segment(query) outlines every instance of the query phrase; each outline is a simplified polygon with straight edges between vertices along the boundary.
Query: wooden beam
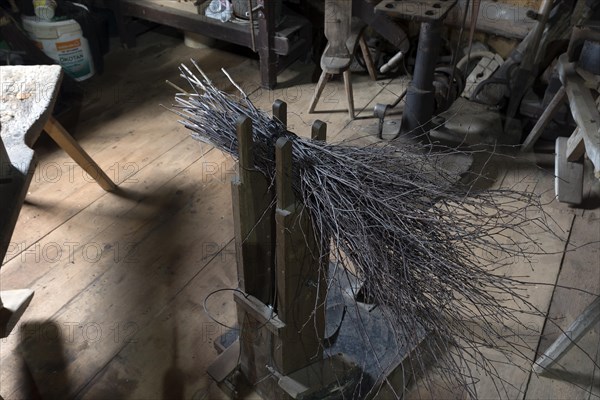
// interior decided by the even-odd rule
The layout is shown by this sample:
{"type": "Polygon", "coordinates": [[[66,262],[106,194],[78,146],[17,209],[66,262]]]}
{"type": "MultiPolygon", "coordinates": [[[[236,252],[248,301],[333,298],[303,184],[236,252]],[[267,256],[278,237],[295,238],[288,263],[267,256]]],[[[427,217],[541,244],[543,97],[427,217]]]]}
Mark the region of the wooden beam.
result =
{"type": "Polygon", "coordinates": [[[343,72],[343,76],[345,88],[346,96],[347,96],[348,110],[350,120],[353,120],[355,115],[354,106],[353,91],[351,77],[351,72],[349,68],[343,72]]]}
{"type": "MultiPolygon", "coordinates": [[[[253,386],[269,373],[267,367],[270,363],[274,333],[269,331],[275,323],[265,324],[265,318],[270,321],[273,313],[274,289],[274,250],[275,250],[274,194],[266,177],[255,168],[253,132],[251,118],[241,115],[237,121],[237,131],[239,158],[237,175],[232,181],[232,197],[238,282],[239,288],[246,294],[242,296],[234,296],[237,306],[238,323],[240,327],[240,345],[239,362],[242,373],[253,386]]],[[[266,393],[273,393],[276,385],[270,379],[261,383],[257,390],[266,393]]]]}
{"type": "Polygon", "coordinates": [[[597,323],[600,319],[600,297],[597,297],[562,334],[546,351],[534,364],[533,371],[538,374],[541,374],[555,364],[597,323]]]}
{"type": "Polygon", "coordinates": [[[308,113],[313,113],[324,89],[326,84],[332,75],[324,71],[323,71],[320,76],[318,81],[312,98],[309,106],[308,113]]]}
{"type": "Polygon", "coordinates": [[[559,75],[565,89],[569,102],[571,112],[576,123],[581,132],[585,145],[586,152],[596,171],[600,171],[600,113],[592,96],[583,79],[576,73],[574,63],[569,63],[567,54],[564,54],[559,57],[558,68],[559,75]]]}
{"type": "Polygon", "coordinates": [[[273,308],[267,306],[263,303],[253,296],[249,295],[236,291],[234,294],[234,300],[236,304],[241,305],[245,312],[249,314],[254,319],[262,326],[266,327],[271,333],[277,336],[281,335],[285,325],[275,314],[273,308]]]}
{"type": "Polygon", "coordinates": [[[567,149],[567,138],[563,137],[559,137],[556,141],[555,172],[555,191],[558,201],[571,204],[577,205],[581,203],[583,198],[583,163],[569,162],[566,155],[567,149]]]}
{"type": "Polygon", "coordinates": [[[207,368],[208,375],[219,384],[226,380],[237,368],[239,364],[238,365],[240,350],[239,338],[232,344],[218,357],[216,361],[207,368]]]}
{"type": "Polygon", "coordinates": [[[561,86],[548,105],[532,129],[521,147],[521,152],[528,152],[532,150],[535,143],[540,137],[551,120],[553,115],[566,98],[566,92],[564,86],[561,86]]]}
{"type": "Polygon", "coordinates": [[[567,144],[566,155],[568,162],[575,162],[580,160],[585,153],[585,144],[582,131],[578,127],[568,139],[567,144]]]}

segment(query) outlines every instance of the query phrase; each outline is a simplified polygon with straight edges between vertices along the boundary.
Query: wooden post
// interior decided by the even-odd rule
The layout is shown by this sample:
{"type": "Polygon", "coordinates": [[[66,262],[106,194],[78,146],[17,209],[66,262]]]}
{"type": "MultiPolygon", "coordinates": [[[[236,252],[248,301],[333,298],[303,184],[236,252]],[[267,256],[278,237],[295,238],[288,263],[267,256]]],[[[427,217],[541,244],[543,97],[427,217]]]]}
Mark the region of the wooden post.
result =
{"type": "Polygon", "coordinates": [[[238,323],[241,329],[239,340],[240,344],[239,361],[241,371],[248,381],[253,385],[269,372],[266,367],[270,358],[270,334],[263,326],[265,322],[257,317],[260,312],[252,312],[252,307],[267,309],[267,305],[272,304],[274,291],[273,286],[274,229],[273,210],[269,210],[274,199],[266,179],[261,173],[255,170],[252,123],[249,117],[241,116],[237,122],[237,129],[239,157],[237,174],[232,183],[232,192],[237,265],[239,287],[246,295],[241,297],[234,297],[237,304],[238,323]]]}
{"type": "Polygon", "coordinates": [[[317,140],[325,142],[326,141],[327,125],[325,122],[319,120],[315,120],[311,128],[311,139],[313,140],[317,140]]]}
{"type": "Polygon", "coordinates": [[[273,116],[275,119],[280,121],[283,125],[287,126],[287,103],[281,100],[276,100],[273,104],[273,116]]]}
{"type": "Polygon", "coordinates": [[[274,211],[272,206],[273,200],[273,194],[269,189],[269,183],[261,172],[256,171],[253,149],[252,124],[250,118],[243,116],[237,122],[237,128],[239,155],[238,173],[232,184],[233,207],[236,243],[236,253],[238,269],[239,286],[244,292],[253,296],[265,304],[272,304],[273,290],[268,283],[274,280],[273,264],[274,254],[274,221],[272,215],[274,211]]]}
{"type": "Polygon", "coordinates": [[[112,1],[108,2],[109,9],[113,12],[116,21],[118,33],[120,38],[121,44],[125,49],[133,49],[136,45],[136,37],[134,33],[130,28],[129,23],[132,19],[131,17],[125,16],[122,9],[122,5],[120,1],[112,1]]]}
{"type": "MultiPolygon", "coordinates": [[[[327,280],[329,271],[330,257],[330,237],[322,237],[321,241],[318,245],[320,250],[320,258],[318,266],[319,270],[319,276],[320,282],[318,296],[319,300],[324,303],[326,301],[327,291],[327,280]]],[[[311,128],[311,139],[326,142],[327,132],[327,123],[320,120],[315,120],[311,128]]]]}
{"type": "Polygon", "coordinates": [[[283,375],[287,375],[323,358],[321,342],[324,335],[325,314],[324,313],[325,299],[320,297],[321,290],[327,284],[321,279],[319,249],[308,213],[297,199],[293,190],[292,143],[288,138],[279,138],[276,144],[276,176],[277,198],[276,221],[277,230],[276,255],[277,311],[278,317],[285,325],[284,333],[279,338],[279,345],[274,348],[274,358],[276,369],[283,375]]]}

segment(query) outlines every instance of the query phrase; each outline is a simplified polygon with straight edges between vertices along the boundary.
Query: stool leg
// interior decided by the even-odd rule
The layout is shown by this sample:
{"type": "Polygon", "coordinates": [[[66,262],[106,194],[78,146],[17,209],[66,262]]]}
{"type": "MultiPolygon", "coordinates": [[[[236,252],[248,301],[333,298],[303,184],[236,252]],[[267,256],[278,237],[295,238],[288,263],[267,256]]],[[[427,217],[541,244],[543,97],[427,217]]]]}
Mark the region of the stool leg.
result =
{"type": "Polygon", "coordinates": [[[371,54],[369,50],[366,42],[364,36],[360,36],[359,42],[365,63],[370,76],[373,81],[377,81],[377,75],[371,54]]]}
{"type": "Polygon", "coordinates": [[[352,121],[354,118],[354,105],[352,85],[351,78],[351,73],[349,69],[343,72],[343,74],[346,94],[347,96],[348,106],[348,110],[350,118],[352,121]]]}
{"type": "Polygon", "coordinates": [[[81,147],[57,120],[51,116],[43,128],[55,142],[84,170],[93,177],[102,188],[107,191],[112,191],[116,189],[116,185],[111,180],[97,164],[81,147]]]}
{"type": "Polygon", "coordinates": [[[323,71],[319,79],[316,88],[315,86],[315,91],[309,107],[308,113],[313,113],[315,109],[317,103],[323,91],[323,90],[331,75],[324,71],[323,71]]]}

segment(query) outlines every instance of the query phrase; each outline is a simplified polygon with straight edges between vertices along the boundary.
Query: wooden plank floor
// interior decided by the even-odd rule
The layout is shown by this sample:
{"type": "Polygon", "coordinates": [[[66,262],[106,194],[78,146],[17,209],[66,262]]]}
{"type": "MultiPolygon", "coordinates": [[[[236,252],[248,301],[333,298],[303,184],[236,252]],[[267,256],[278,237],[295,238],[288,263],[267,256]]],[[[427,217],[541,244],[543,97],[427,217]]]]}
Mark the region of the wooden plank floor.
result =
{"type": "MultiPolygon", "coordinates": [[[[35,289],[35,297],[16,330],[8,338],[0,340],[0,395],[7,399],[218,399],[224,397],[204,372],[216,356],[213,341],[235,323],[235,310],[230,291],[218,292],[207,301],[210,317],[204,311],[204,299],[216,290],[237,287],[229,183],[234,171],[234,161],[208,146],[193,141],[177,122],[177,117],[159,105],[171,105],[173,90],[164,84],[165,78],[183,85],[177,71],[178,64],[194,57],[222,89],[234,89],[218,70],[225,66],[258,106],[268,111],[278,97],[288,102],[290,130],[308,137],[312,121],[318,118],[328,123],[328,137],[334,140],[357,138],[372,143],[378,123],[371,115],[373,104],[389,102],[407,85],[405,79],[371,81],[365,73],[353,76],[357,120],[348,121],[342,80],[329,83],[314,115],[306,113],[315,86],[310,81],[313,66],[296,63],[279,77],[280,87],[271,91],[259,89],[258,63],[222,49],[186,49],[179,39],[153,31],[141,36],[137,49],[115,49],[107,58],[106,74],[84,83],[85,97],[76,137],[83,146],[120,187],[119,194],[105,193],[62,152],[50,146],[40,149],[41,160],[0,273],[0,285],[3,290],[24,287],[35,289]]],[[[563,250],[597,239],[600,228],[597,194],[584,211],[551,202],[552,176],[532,171],[537,190],[546,193],[547,209],[562,233],[556,236],[540,235],[538,239],[557,252],[540,259],[535,269],[527,271],[532,281],[578,287],[597,294],[600,290],[600,266],[598,242],[563,254],[563,250]]],[[[600,372],[575,358],[568,365],[581,365],[560,379],[539,378],[517,369],[504,371],[516,388],[510,398],[598,398],[600,372]]],[[[542,286],[530,293],[537,306],[550,312],[550,318],[564,329],[590,299],[586,294],[542,286]]],[[[542,338],[532,338],[530,356],[544,350],[558,334],[554,325],[535,320],[542,338]]],[[[597,325],[581,344],[588,353],[599,359],[599,330],[597,325]]],[[[439,394],[418,392],[419,398],[459,398],[461,392],[439,394]]],[[[505,182],[532,184],[517,173],[506,172],[505,182]]],[[[495,398],[489,382],[481,381],[482,398],[495,398]]]]}

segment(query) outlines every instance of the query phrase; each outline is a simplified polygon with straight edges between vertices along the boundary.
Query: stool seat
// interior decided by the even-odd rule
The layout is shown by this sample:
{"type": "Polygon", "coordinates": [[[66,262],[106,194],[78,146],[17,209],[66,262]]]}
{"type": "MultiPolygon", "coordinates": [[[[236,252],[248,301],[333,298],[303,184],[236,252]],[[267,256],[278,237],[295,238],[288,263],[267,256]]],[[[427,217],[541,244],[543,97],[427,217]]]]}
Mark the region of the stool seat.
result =
{"type": "Polygon", "coordinates": [[[367,25],[358,17],[353,17],[351,21],[351,32],[345,43],[346,52],[337,51],[328,43],[322,55],[320,65],[322,70],[332,74],[340,74],[349,68],[352,61],[362,35],[367,25]]]}
{"type": "MultiPolygon", "coordinates": [[[[326,56],[324,53],[321,58],[320,65],[323,72],[334,74],[340,74],[349,68],[352,62],[353,58],[349,56],[344,58],[336,56],[326,56]]],[[[327,46],[325,50],[326,51],[329,46],[327,46]]]]}

